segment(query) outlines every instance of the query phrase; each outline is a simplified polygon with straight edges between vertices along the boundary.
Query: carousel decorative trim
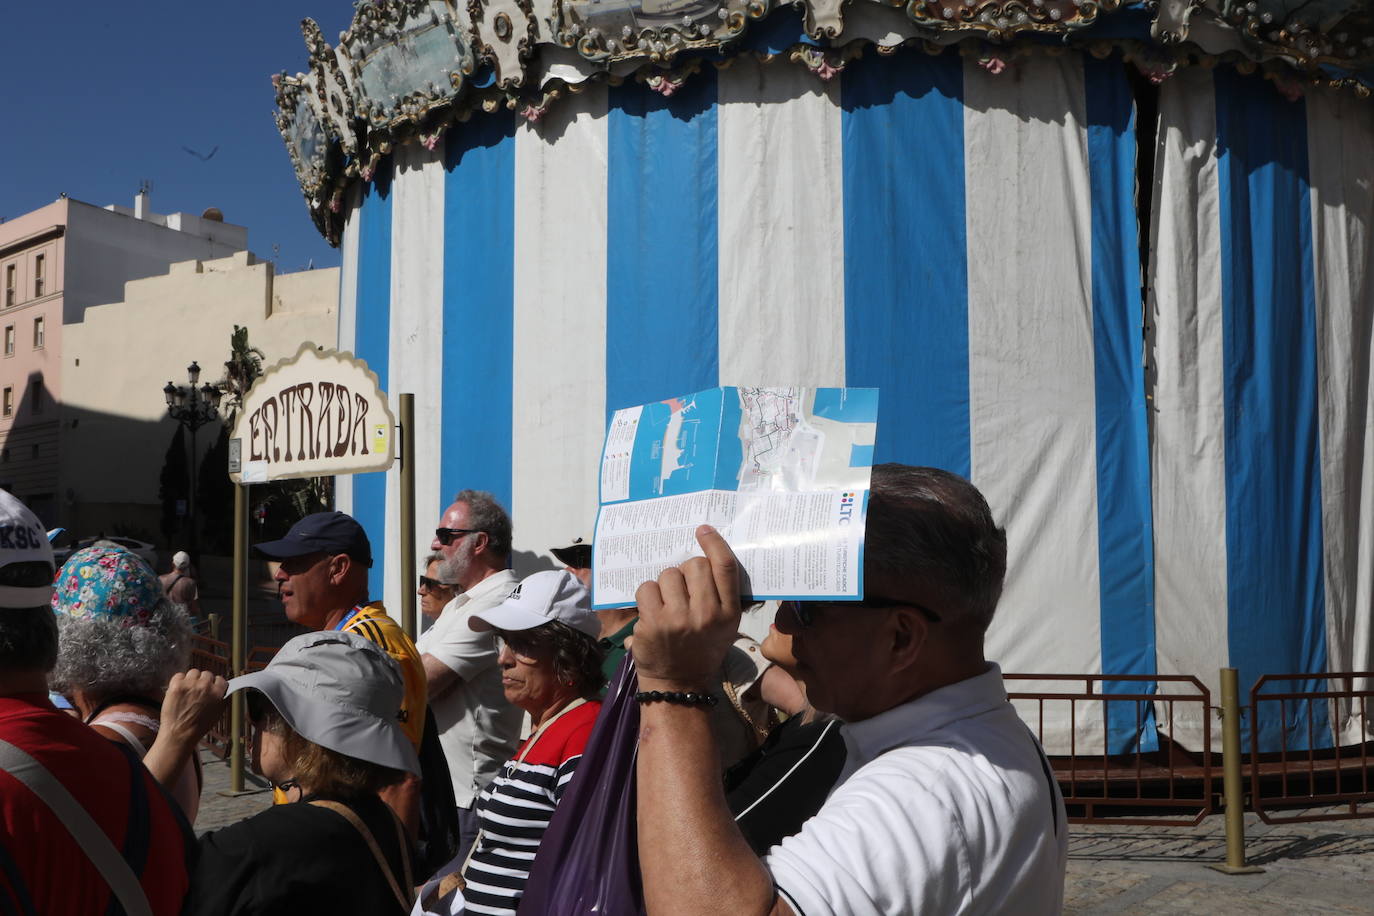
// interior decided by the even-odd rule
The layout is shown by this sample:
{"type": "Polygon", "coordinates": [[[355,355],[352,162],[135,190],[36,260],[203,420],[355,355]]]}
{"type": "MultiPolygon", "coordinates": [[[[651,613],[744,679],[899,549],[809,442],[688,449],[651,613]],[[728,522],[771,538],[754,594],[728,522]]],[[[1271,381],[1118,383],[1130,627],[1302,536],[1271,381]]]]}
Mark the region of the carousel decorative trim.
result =
{"type": "Polygon", "coordinates": [[[1347,88],[1367,98],[1374,83],[1374,11],[1362,0],[1322,0],[1321,9],[1306,0],[971,0],[704,0],[358,0],[352,22],[332,49],[312,19],[301,23],[310,65],[306,73],[276,75],[277,123],[315,224],[332,244],[340,242],[347,189],[357,180],[368,181],[395,146],[413,142],[434,150],[446,132],[477,114],[507,110],[534,127],[562,97],[598,81],[618,85],[629,78],[668,97],[678,92],[707,62],[726,67],[740,53],[803,67],[821,81],[832,80],[867,49],[886,56],[910,45],[938,55],[953,46],[993,74],[1009,72],[1024,55],[1074,48],[1099,56],[1119,54],[1153,82],[1162,82],[1181,66],[1228,64],[1265,75],[1283,96],[1295,100],[1313,85],[1347,88]],[[802,20],[794,39],[751,41],[750,32],[786,6],[798,9],[802,20]],[[1091,28],[1118,15],[1136,17],[1119,34],[1139,37],[1096,38],[1091,28]]]}

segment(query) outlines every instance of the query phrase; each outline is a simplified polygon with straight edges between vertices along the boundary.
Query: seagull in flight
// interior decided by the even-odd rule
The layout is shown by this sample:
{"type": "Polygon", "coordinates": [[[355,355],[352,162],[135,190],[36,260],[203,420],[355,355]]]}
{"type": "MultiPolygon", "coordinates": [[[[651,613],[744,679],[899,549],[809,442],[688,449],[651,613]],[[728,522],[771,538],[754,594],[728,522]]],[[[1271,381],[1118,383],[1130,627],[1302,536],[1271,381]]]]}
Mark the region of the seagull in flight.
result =
{"type": "Polygon", "coordinates": [[[183,150],[203,161],[209,161],[217,152],[219,148],[217,144],[208,154],[203,154],[189,147],[183,145],[183,150]]]}

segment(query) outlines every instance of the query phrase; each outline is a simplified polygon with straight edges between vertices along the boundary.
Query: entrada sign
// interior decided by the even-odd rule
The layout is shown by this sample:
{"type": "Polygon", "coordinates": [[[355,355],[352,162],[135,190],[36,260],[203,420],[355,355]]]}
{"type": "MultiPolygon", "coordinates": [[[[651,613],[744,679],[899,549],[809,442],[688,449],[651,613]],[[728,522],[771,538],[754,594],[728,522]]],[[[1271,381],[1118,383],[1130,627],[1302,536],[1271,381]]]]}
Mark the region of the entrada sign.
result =
{"type": "Polygon", "coordinates": [[[231,453],[236,449],[240,458],[237,469],[231,463],[230,476],[236,483],[252,483],[278,479],[321,476],[383,470],[392,465],[394,419],[376,376],[362,360],[306,342],[294,356],[275,365],[258,378],[246,396],[235,423],[231,441],[231,453]]]}

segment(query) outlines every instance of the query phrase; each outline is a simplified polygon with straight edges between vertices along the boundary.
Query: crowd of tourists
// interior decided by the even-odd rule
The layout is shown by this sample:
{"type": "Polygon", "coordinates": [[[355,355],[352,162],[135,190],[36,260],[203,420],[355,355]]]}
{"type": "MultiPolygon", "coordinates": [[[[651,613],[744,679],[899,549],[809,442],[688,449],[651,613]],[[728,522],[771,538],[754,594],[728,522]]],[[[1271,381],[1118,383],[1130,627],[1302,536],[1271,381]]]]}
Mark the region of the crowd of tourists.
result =
{"type": "Polygon", "coordinates": [[[189,667],[197,596],[184,553],[160,579],[139,556],[106,541],[76,552],[58,569],[39,520],[15,497],[0,490],[0,914],[719,913],[723,914],[1052,913],[1061,911],[1067,840],[1063,802],[1044,753],[1008,702],[999,670],[982,649],[1005,579],[1007,541],[979,491],[960,477],[935,469],[883,464],[872,469],[861,601],[749,605],[731,546],[709,525],[696,530],[701,555],[639,586],[636,608],[592,610],[593,545],[583,538],[550,550],[564,568],[514,574],[511,517],[489,492],[462,490],[442,514],[417,586],[424,632],[414,641],[367,591],[374,548],[363,526],[343,512],[311,514],[256,552],[272,561],[284,616],[309,631],[286,642],[264,669],[228,680],[189,667]],[[234,694],[244,695],[250,767],[271,786],[274,803],[259,814],[197,837],[194,828],[202,787],[199,746],[234,694]],[[742,634],[742,614],[773,614],[762,644],[742,634]]]}

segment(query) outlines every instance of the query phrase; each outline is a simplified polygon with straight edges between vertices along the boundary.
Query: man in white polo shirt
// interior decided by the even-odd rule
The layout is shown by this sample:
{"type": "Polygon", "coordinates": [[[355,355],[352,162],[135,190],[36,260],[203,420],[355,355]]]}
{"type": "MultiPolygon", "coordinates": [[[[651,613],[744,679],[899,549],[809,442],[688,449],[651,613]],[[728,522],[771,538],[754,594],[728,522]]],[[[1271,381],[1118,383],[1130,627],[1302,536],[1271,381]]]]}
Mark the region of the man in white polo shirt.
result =
{"type": "Polygon", "coordinates": [[[714,765],[713,739],[704,710],[712,673],[735,634],[740,612],[738,567],[730,547],[706,525],[697,532],[706,557],[691,560],[639,588],[640,619],[633,648],[640,678],[641,728],[638,755],[638,841],[646,906],[651,913],[899,914],[994,913],[1047,914],[1061,911],[1068,838],[1063,802],[1041,749],[1006,699],[999,668],[983,658],[984,635],[1002,592],[1007,542],[978,489],[955,474],[928,468],[881,464],[873,469],[864,558],[865,599],[856,603],[788,602],[779,612],[776,626],[792,635],[799,674],[815,707],[841,717],[848,758],[840,780],[819,812],[762,859],[754,855],[731,819],[714,765]]]}
{"type": "Polygon", "coordinates": [[[477,633],[467,625],[469,615],[500,605],[518,580],[509,569],[512,531],[510,517],[490,493],[466,489],[458,493],[442,517],[431,547],[442,555],[438,576],[459,591],[437,620],[417,641],[428,682],[428,693],[451,776],[460,825],[459,861],[475,841],[479,827],[473,808],[478,793],[514,754],[524,711],[504,699],[496,640],[491,632],[477,633]]]}

